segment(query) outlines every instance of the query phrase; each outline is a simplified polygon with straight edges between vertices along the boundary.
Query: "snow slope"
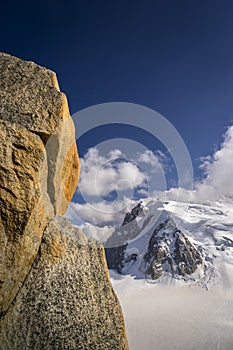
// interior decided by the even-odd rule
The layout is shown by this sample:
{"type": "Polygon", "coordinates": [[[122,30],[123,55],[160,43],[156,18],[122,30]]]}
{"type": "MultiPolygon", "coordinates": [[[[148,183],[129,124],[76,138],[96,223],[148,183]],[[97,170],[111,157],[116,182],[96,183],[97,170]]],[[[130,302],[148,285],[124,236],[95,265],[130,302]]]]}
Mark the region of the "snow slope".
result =
{"type": "MultiPolygon", "coordinates": [[[[121,237],[128,237],[125,242],[127,246],[124,253],[124,259],[120,273],[146,279],[150,278],[146,272],[145,261],[146,253],[148,256],[149,246],[153,233],[157,244],[169,254],[174,256],[174,247],[176,236],[174,232],[179,231],[186,237],[190,243],[201,255],[203,261],[193,274],[184,276],[177,273],[172,273],[176,280],[185,280],[189,285],[198,284],[206,288],[215,285],[227,287],[233,287],[233,201],[220,201],[215,203],[199,204],[190,203],[187,207],[187,203],[175,202],[171,201],[164,203],[148,199],[142,202],[143,211],[134,220],[133,227],[137,232],[136,236],[129,239],[128,233],[132,228],[132,223],[125,224],[117,231],[117,235],[121,237]]],[[[163,275],[155,281],[160,284],[174,283],[169,268],[163,267],[163,275]]]]}
{"type": "Polygon", "coordinates": [[[143,280],[138,280],[134,279],[130,276],[117,276],[116,273],[112,273],[112,281],[114,289],[121,303],[125,320],[127,333],[129,344],[131,350],[233,350],[233,297],[232,290],[213,287],[209,290],[196,286],[190,287],[182,286],[150,284],[143,280]]]}
{"type": "Polygon", "coordinates": [[[140,234],[127,245],[127,254],[138,253],[139,259],[124,266],[121,274],[111,270],[110,273],[113,287],[120,300],[124,314],[130,350],[233,350],[233,201],[225,199],[214,203],[199,204],[191,203],[187,211],[187,203],[167,202],[159,206],[162,214],[154,225],[152,220],[146,227],[142,224],[154,213],[155,202],[150,200],[144,202],[144,215],[136,219],[141,228],[144,227],[140,234]],[[145,275],[140,271],[140,264],[148,246],[148,242],[155,227],[165,220],[170,215],[177,226],[195,246],[201,247],[204,265],[189,277],[174,278],[168,273],[164,272],[162,276],[156,280],[145,279],[145,275]]]}
{"type": "Polygon", "coordinates": [[[202,247],[202,254],[205,260],[205,274],[202,281],[206,286],[215,285],[229,288],[233,288],[233,202],[231,201],[222,200],[217,202],[211,203],[204,205],[191,203],[182,220],[179,216],[179,213],[182,212],[183,203],[178,203],[168,202],[165,206],[165,210],[166,210],[174,215],[175,220],[177,219],[179,227],[193,243],[202,247]]]}

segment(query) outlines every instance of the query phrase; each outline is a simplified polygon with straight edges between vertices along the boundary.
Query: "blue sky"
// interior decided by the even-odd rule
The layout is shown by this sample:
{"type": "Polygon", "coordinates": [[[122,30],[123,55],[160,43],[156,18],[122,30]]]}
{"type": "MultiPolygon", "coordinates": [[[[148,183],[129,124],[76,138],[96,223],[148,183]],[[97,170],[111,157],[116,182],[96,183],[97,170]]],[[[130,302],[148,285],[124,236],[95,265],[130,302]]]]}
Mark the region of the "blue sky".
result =
{"type": "Polygon", "coordinates": [[[95,1],[72,1],[55,0],[35,2],[22,1],[5,2],[1,4],[1,41],[1,50],[23,58],[35,61],[56,71],[58,75],[61,88],[68,96],[71,112],[72,114],[85,107],[104,102],[121,101],[136,103],[155,109],[169,120],[177,129],[186,143],[192,158],[196,175],[198,175],[197,160],[200,156],[210,154],[215,144],[219,145],[225,129],[233,120],[233,20],[233,1],[176,1],[172,0],[150,1],[109,1],[105,0],[95,1]]]}
{"type": "MultiPolygon", "coordinates": [[[[7,52],[23,59],[32,60],[57,72],[61,89],[68,96],[71,114],[90,106],[98,104],[117,101],[134,103],[152,108],[160,113],[172,123],[183,139],[190,153],[194,168],[195,180],[200,178],[200,157],[212,154],[220,145],[223,140],[222,136],[233,122],[233,1],[218,1],[157,0],[138,1],[80,0],[74,1],[54,0],[41,2],[17,1],[1,3],[0,34],[1,51],[7,52]]],[[[104,127],[80,139],[80,155],[84,156],[88,148],[115,134],[118,138],[117,129],[110,126],[107,131],[104,127]]],[[[132,130],[128,133],[140,142],[144,138],[148,148],[154,151],[156,142],[147,135],[132,130]]],[[[127,128],[118,131],[127,138],[127,128]]]]}

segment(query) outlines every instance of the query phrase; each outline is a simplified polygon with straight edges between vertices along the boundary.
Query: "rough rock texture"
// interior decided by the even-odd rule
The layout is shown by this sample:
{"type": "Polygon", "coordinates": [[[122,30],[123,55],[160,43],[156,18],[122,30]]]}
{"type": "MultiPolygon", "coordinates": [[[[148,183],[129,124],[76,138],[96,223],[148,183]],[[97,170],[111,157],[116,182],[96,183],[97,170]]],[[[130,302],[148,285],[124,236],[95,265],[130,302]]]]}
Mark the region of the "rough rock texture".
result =
{"type": "Polygon", "coordinates": [[[38,256],[35,261],[29,274],[14,303],[10,308],[3,321],[2,332],[2,350],[21,349],[91,349],[95,350],[114,349],[120,350],[127,349],[127,343],[124,334],[124,324],[120,307],[111,286],[108,275],[103,247],[98,243],[87,239],[85,235],[61,216],[56,216],[50,223],[45,232],[38,256]]]}
{"type": "Polygon", "coordinates": [[[1,97],[0,114],[1,118],[21,125],[29,130],[38,134],[43,137],[44,141],[48,139],[51,134],[53,134],[61,121],[69,118],[69,112],[67,100],[64,94],[59,91],[55,73],[52,72],[31,62],[27,62],[1,52],[0,57],[0,99],[1,97]]]}
{"type": "Polygon", "coordinates": [[[74,128],[72,120],[70,117],[68,105],[66,97],[59,89],[55,73],[44,68],[32,62],[27,62],[4,53],[0,53],[0,119],[17,124],[40,136],[41,140],[46,144],[46,148],[48,163],[48,185],[50,198],[56,214],[64,214],[75,190],[77,186],[80,166],[75,140],[74,128]],[[62,171],[62,182],[60,176],[57,172],[58,169],[63,169],[66,165],[66,172],[62,171]]]}
{"type": "Polygon", "coordinates": [[[0,196],[1,290],[0,350],[69,349],[128,350],[121,307],[112,289],[105,259],[104,249],[99,243],[89,240],[82,232],[56,213],[64,213],[77,185],[79,172],[79,162],[72,119],[70,118],[65,95],[59,92],[55,74],[31,62],[26,62],[5,54],[0,54],[0,196]]]}
{"type": "Polygon", "coordinates": [[[1,123],[0,140],[0,155],[1,159],[0,180],[0,218],[1,268],[0,283],[1,287],[0,296],[0,312],[5,312],[26,275],[37,253],[44,228],[53,213],[50,202],[52,203],[55,213],[63,214],[67,207],[77,185],[79,173],[79,161],[75,142],[73,122],[69,115],[69,111],[65,95],[59,91],[55,73],[50,71],[31,62],[27,62],[0,52],[0,119],[1,123]],[[47,192],[47,182],[49,190],[47,192]]]}
{"type": "Polygon", "coordinates": [[[0,298],[1,312],[6,311],[17,292],[29,269],[38,251],[44,229],[50,219],[53,215],[53,209],[48,196],[46,182],[41,180],[47,177],[47,166],[46,155],[43,144],[39,136],[30,132],[26,129],[10,123],[0,120],[0,157],[1,161],[0,166],[0,240],[1,248],[0,271],[0,279],[1,283],[0,298]]]}

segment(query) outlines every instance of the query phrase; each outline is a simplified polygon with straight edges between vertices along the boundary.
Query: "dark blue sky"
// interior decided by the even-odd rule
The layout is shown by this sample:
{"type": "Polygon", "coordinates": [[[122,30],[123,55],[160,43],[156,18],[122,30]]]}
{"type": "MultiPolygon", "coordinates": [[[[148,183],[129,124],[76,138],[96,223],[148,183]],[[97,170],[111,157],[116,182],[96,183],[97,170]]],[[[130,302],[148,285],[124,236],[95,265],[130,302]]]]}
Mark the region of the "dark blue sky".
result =
{"type": "Polygon", "coordinates": [[[89,106],[103,102],[122,101],[145,105],[158,111],[175,126],[183,138],[190,152],[195,167],[197,158],[211,153],[215,144],[219,145],[226,126],[232,123],[233,117],[233,1],[201,1],[149,0],[145,1],[81,0],[73,1],[53,0],[36,2],[16,1],[1,3],[0,34],[1,50],[28,60],[32,60],[57,72],[61,89],[67,94],[72,113],[89,106]]]}

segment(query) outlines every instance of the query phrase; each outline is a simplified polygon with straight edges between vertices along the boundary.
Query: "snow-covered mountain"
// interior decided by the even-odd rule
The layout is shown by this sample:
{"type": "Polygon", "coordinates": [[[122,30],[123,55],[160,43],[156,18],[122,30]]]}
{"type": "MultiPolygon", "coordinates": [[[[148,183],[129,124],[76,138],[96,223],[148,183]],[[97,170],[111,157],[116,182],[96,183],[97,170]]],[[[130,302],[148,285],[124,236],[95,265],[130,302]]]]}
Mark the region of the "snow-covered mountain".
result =
{"type": "Polygon", "coordinates": [[[149,199],[142,201],[126,215],[121,226],[116,228],[111,236],[105,243],[106,256],[109,268],[115,270],[121,274],[134,276],[141,279],[153,280],[160,283],[170,283],[176,281],[185,281],[192,284],[199,284],[207,288],[211,285],[233,286],[233,199],[228,198],[214,203],[198,204],[190,204],[170,201],[165,203],[149,199]]]}

